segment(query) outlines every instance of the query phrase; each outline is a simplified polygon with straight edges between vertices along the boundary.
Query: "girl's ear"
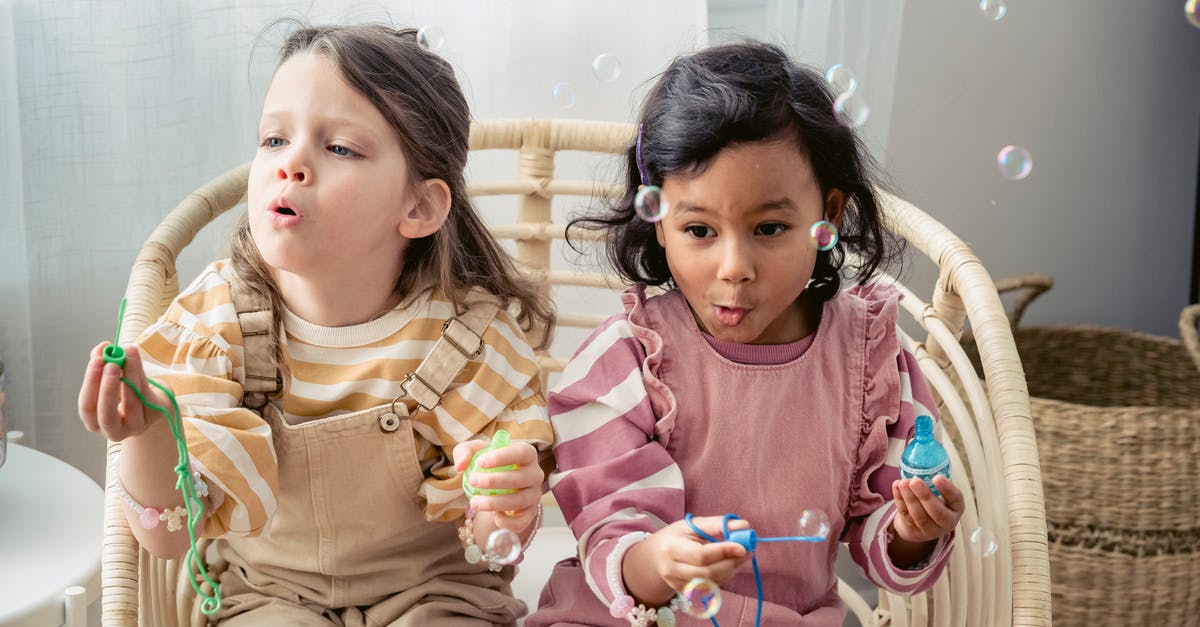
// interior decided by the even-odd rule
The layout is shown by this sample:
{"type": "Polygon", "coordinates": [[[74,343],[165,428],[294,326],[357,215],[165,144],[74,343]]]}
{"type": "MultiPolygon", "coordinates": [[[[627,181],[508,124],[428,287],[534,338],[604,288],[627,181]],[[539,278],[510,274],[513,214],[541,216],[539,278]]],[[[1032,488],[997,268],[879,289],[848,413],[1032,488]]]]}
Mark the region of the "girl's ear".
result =
{"type": "Polygon", "coordinates": [[[452,195],[447,184],[442,179],[429,179],[419,183],[414,191],[417,200],[406,211],[401,220],[398,227],[400,234],[409,239],[417,239],[428,236],[440,229],[448,215],[452,200],[452,195]]]}
{"type": "Polygon", "coordinates": [[[841,189],[831,189],[825,200],[824,215],[824,219],[833,224],[840,229],[845,208],[848,201],[848,196],[841,189]]]}
{"type": "Polygon", "coordinates": [[[654,226],[656,235],[656,239],[660,247],[665,250],[665,241],[663,227],[661,222],[656,222],[654,226]]]}

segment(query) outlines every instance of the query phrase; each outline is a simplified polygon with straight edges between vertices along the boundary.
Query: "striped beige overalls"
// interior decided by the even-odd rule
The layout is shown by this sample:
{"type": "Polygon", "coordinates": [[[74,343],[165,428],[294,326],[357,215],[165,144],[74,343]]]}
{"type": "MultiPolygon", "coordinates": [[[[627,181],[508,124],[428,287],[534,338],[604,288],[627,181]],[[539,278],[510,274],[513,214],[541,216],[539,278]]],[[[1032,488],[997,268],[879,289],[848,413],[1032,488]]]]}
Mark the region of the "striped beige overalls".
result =
{"type": "Polygon", "coordinates": [[[390,404],[358,412],[292,424],[284,420],[277,401],[267,401],[283,387],[280,374],[272,364],[268,330],[272,319],[269,301],[234,282],[231,287],[245,343],[245,405],[260,413],[272,430],[278,463],[277,509],[267,529],[259,537],[217,539],[209,552],[215,566],[226,566],[220,578],[224,606],[213,618],[223,626],[260,625],[429,626],[513,624],[526,607],[511,595],[512,566],[492,574],[484,564],[467,564],[453,523],[428,522],[417,490],[425,477],[416,450],[409,412],[432,409],[461,369],[482,350],[482,336],[499,309],[493,300],[472,294],[466,313],[448,320],[434,348],[402,385],[408,394],[390,404]]]}

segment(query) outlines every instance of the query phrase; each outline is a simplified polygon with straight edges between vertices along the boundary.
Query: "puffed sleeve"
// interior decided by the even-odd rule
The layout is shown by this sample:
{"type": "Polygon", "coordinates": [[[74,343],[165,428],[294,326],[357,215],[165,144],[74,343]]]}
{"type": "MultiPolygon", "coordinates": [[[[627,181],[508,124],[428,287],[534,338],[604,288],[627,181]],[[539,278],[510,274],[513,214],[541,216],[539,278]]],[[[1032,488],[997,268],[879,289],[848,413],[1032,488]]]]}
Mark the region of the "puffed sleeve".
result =
{"type": "Polygon", "coordinates": [[[901,345],[897,322],[899,293],[890,288],[867,286],[850,290],[867,300],[867,358],[865,364],[865,400],[857,468],[851,492],[848,520],[841,539],[849,545],[852,557],[871,581],[880,587],[898,594],[914,594],[931,588],[946,565],[952,546],[953,532],[941,538],[925,564],[913,569],[901,569],[892,562],[888,554],[889,530],[896,511],[891,489],[892,482],[899,478],[900,457],[914,430],[916,415],[928,415],[937,420],[936,405],[913,353],[901,345]]]}
{"type": "Polygon", "coordinates": [[[549,395],[551,419],[555,429],[557,470],[551,477],[552,490],[578,542],[580,559],[589,586],[606,606],[626,590],[619,574],[625,552],[632,543],[684,516],[684,486],[681,471],[655,434],[661,414],[673,414],[674,398],[656,375],[662,348],[661,338],[645,324],[643,315],[644,293],[634,289],[623,296],[628,312],[613,317],[596,329],[565,368],[556,390],[549,395]]]}
{"type": "Polygon", "coordinates": [[[240,406],[243,394],[239,376],[242,368],[241,333],[225,279],[221,277],[217,264],[203,272],[168,308],[162,319],[148,327],[137,341],[147,376],[171,390],[178,402],[192,470],[199,471],[209,485],[219,488],[217,502],[201,533],[212,538],[226,534],[253,536],[262,532],[276,509],[277,481],[277,460],[269,426],[255,413],[240,406]]]}

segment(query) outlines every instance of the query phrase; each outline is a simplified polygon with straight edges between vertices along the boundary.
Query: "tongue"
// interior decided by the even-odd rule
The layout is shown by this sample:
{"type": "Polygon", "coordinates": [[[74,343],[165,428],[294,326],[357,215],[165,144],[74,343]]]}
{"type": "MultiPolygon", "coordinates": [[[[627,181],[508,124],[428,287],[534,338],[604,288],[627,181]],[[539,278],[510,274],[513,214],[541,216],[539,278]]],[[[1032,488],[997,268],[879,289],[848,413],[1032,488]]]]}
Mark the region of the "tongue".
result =
{"type": "Polygon", "coordinates": [[[745,309],[718,307],[716,309],[716,314],[719,322],[726,326],[736,326],[742,319],[746,313],[745,309]]]}

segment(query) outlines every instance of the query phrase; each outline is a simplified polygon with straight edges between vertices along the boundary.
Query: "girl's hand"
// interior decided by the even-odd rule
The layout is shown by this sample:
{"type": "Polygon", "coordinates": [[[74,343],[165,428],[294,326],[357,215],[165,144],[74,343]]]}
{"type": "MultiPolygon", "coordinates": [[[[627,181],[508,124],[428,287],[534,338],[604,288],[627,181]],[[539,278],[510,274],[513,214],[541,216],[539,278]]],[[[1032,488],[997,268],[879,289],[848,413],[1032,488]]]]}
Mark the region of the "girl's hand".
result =
{"type": "Polygon", "coordinates": [[[150,402],[164,406],[157,391],[148,385],[138,350],[133,344],[124,347],[127,359],[123,370],[115,364],[107,364],[103,358],[103,351],[108,342],[102,342],[92,350],[78,398],[79,415],[86,428],[92,432],[99,432],[112,441],[119,441],[142,434],[152,424],[162,417],[155,411],[146,409],[135,393],[121,381],[122,375],[134,383],[150,402]]]}
{"type": "MultiPolygon", "coordinates": [[[[489,495],[476,495],[471,500],[470,506],[478,512],[489,511],[494,512],[497,526],[521,533],[532,522],[542,495],[541,488],[545,475],[539,464],[537,449],[527,442],[513,441],[506,447],[487,452],[479,457],[477,469],[497,468],[515,464],[516,469],[487,472],[471,472],[470,483],[474,488],[515,490],[512,494],[489,495]]],[[[456,470],[461,473],[467,468],[472,455],[488,446],[488,441],[470,440],[459,443],[453,451],[456,470]]]]}
{"type": "Polygon", "coordinates": [[[908,542],[917,543],[934,541],[953,530],[965,510],[964,498],[961,491],[946,476],[938,475],[932,480],[945,501],[939,499],[922,480],[916,478],[896,480],[893,484],[893,494],[897,509],[893,522],[893,526],[897,535],[908,542]]]}
{"type": "MultiPolygon", "coordinates": [[[[688,582],[695,578],[705,578],[720,586],[729,580],[746,560],[748,553],[745,548],[734,542],[710,542],[698,535],[688,526],[686,521],[679,520],[653,533],[643,541],[635,544],[626,553],[622,568],[624,577],[632,595],[641,601],[659,605],[663,603],[664,592],[667,599],[675,592],[681,592],[688,582]],[[659,585],[638,586],[636,582],[641,579],[637,574],[648,571],[659,581],[659,585]]],[[[716,538],[721,537],[722,516],[693,517],[692,522],[701,530],[716,538]]],[[[729,530],[749,528],[749,522],[740,519],[729,521],[729,530]]]]}

